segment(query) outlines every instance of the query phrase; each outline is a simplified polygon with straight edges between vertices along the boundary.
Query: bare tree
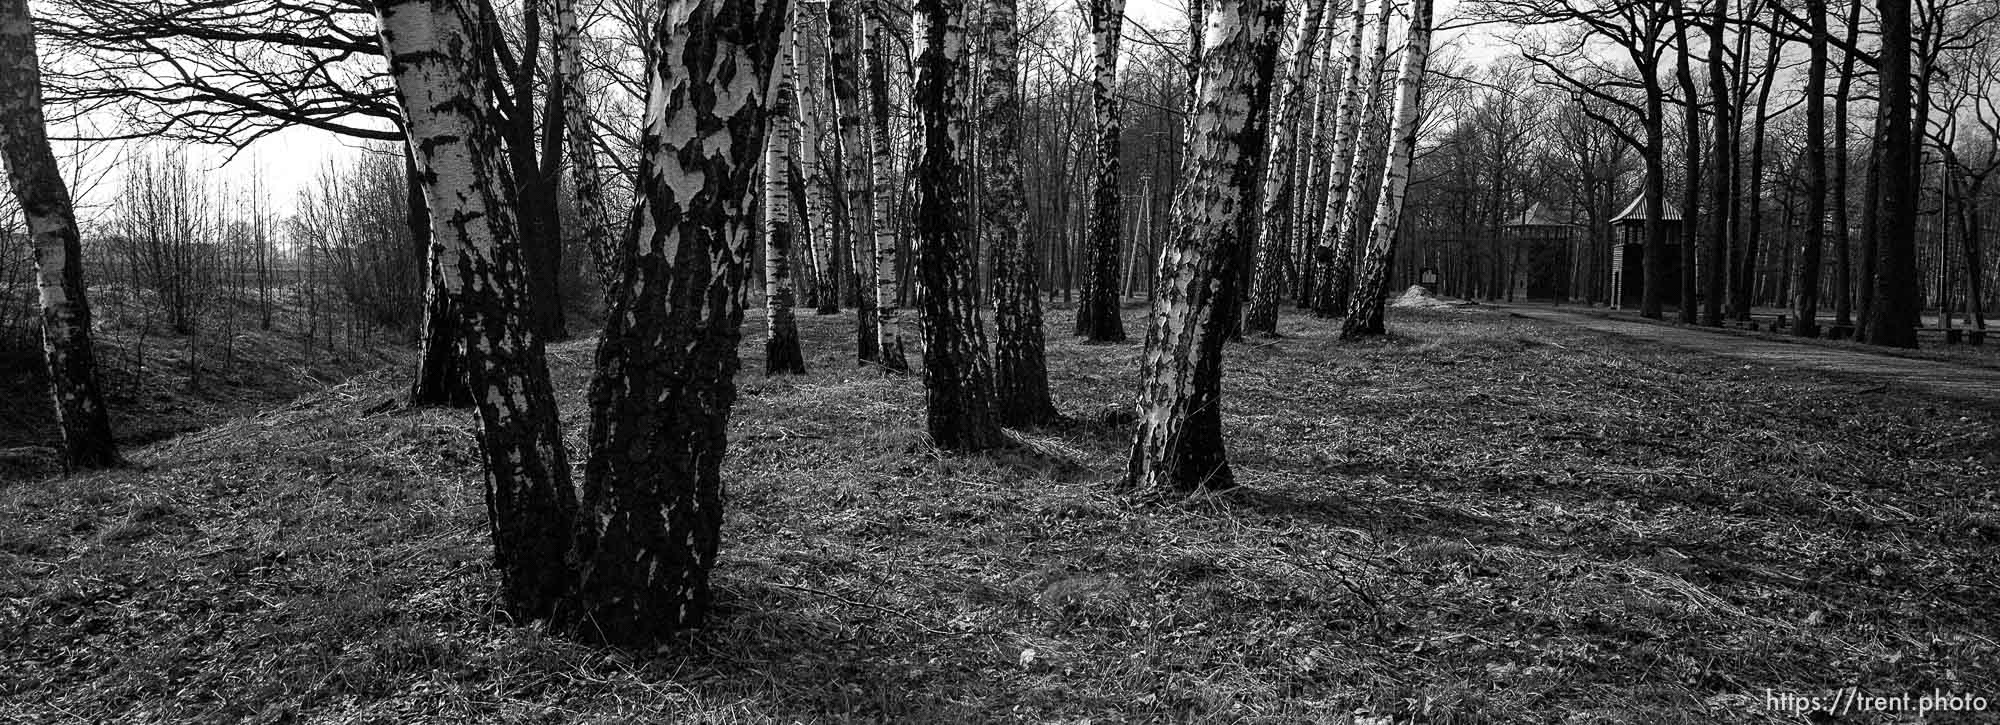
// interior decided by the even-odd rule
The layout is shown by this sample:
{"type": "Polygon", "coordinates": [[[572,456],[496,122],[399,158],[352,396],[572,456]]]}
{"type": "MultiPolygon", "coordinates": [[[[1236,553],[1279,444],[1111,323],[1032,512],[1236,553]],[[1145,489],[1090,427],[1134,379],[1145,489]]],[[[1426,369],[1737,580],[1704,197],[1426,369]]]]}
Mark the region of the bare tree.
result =
{"type": "Polygon", "coordinates": [[[983,57],[979,87],[980,174],[985,183],[979,232],[991,254],[993,302],[996,327],[995,354],[995,401],[1000,422],[1013,425],[1045,424],[1059,417],[1049,391],[1042,312],[1034,246],[1023,234],[1026,210],[1019,160],[1022,127],[1019,71],[1020,55],[1018,0],[984,0],[981,26],[983,57]]]}
{"type": "Polygon", "coordinates": [[[479,443],[486,469],[486,492],[496,563],[502,579],[502,607],[519,620],[549,617],[567,588],[569,534],[576,506],[541,339],[530,324],[525,262],[513,217],[516,202],[500,138],[485,123],[476,101],[486,80],[481,64],[464,59],[478,57],[485,39],[471,10],[459,0],[376,0],[382,38],[432,214],[438,283],[431,292],[452,297],[459,337],[480,421],[479,443]]]}
{"type": "Polygon", "coordinates": [[[963,111],[955,82],[966,59],[965,0],[920,0],[915,7],[923,22],[913,103],[918,111],[922,134],[921,154],[915,172],[916,193],[915,218],[928,408],[927,427],[936,445],[953,450],[984,450],[1005,444],[994,409],[991,371],[973,289],[965,183],[965,140],[960,136],[958,120],[963,111]]]}
{"type": "Polygon", "coordinates": [[[1090,0],[1089,4],[1095,61],[1093,79],[1095,174],[1088,230],[1088,258],[1083,300],[1077,311],[1076,334],[1095,342],[1112,342],[1125,340],[1121,311],[1119,256],[1123,217],[1120,188],[1120,145],[1122,130],[1117,85],[1117,70],[1124,20],[1124,0],[1090,0]]]}
{"type": "Polygon", "coordinates": [[[787,0],[670,0],[658,18],[640,167],[640,197],[627,238],[636,240],[604,330],[590,392],[592,415],[573,555],[575,587],[558,620],[585,637],[626,645],[655,645],[677,629],[702,624],[713,599],[708,575],[715,562],[723,513],[721,470],[729,414],[733,408],[748,256],[754,239],[754,180],[765,145],[768,110],[788,13],[787,0]]]}
{"type": "Polygon", "coordinates": [[[1293,223],[1295,166],[1300,161],[1301,131],[1299,125],[1307,101],[1306,92],[1327,7],[1329,0],[1309,0],[1308,10],[1302,22],[1283,90],[1277,102],[1258,226],[1258,237],[1254,247],[1256,258],[1250,300],[1243,325],[1245,333],[1276,334],[1278,286],[1282,278],[1280,256],[1286,251],[1280,246],[1290,241],[1293,223]]]}
{"type": "Polygon", "coordinates": [[[1253,57],[1264,32],[1264,0],[1217,0],[1210,5],[1198,88],[1197,125],[1182,167],[1184,183],[1174,203],[1174,238],[1161,260],[1157,296],[1149,316],[1147,348],[1142,359],[1138,422],[1123,488],[1155,494],[1230,487],[1235,483],[1222,437],[1220,411],[1222,350],[1234,321],[1219,317],[1214,291],[1218,282],[1234,271],[1230,263],[1248,241],[1238,217],[1244,200],[1241,182],[1259,160],[1244,153],[1257,74],[1253,57]]]}
{"type": "Polygon", "coordinates": [[[788,29],[783,39],[774,71],[777,78],[769,112],[770,129],[764,141],[763,170],[765,192],[763,197],[767,328],[765,349],[767,374],[803,374],[806,370],[793,310],[796,300],[791,265],[794,230],[790,186],[791,150],[797,135],[794,113],[794,34],[788,29]]]}
{"type": "Polygon", "coordinates": [[[1395,244],[1403,213],[1403,204],[1419,130],[1419,106],[1430,53],[1433,8],[1431,0],[1413,0],[1401,67],[1398,72],[1397,91],[1390,141],[1392,145],[1381,178],[1373,224],[1367,238],[1362,269],[1340,334],[1343,339],[1383,334],[1383,302],[1395,244]]]}
{"type": "Polygon", "coordinates": [[[42,100],[42,82],[33,24],[25,0],[0,0],[0,159],[4,159],[11,188],[30,232],[39,290],[44,357],[49,374],[50,390],[63,443],[60,459],[68,470],[118,466],[122,461],[115,444],[99,387],[91,331],[91,313],[83,276],[84,265],[74,207],[48,140],[42,100]]]}

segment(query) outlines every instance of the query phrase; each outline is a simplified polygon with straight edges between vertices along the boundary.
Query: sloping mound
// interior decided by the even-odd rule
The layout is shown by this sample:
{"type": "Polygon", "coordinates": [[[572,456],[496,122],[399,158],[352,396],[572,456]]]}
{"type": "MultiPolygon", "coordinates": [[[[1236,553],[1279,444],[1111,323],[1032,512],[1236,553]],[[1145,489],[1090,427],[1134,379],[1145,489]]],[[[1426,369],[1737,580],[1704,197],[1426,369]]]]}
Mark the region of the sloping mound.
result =
{"type": "Polygon", "coordinates": [[[1452,309],[1468,307],[1476,303],[1464,300],[1442,298],[1420,285],[1412,285],[1401,295],[1390,302],[1390,306],[1400,308],[1437,309],[1452,309]]]}

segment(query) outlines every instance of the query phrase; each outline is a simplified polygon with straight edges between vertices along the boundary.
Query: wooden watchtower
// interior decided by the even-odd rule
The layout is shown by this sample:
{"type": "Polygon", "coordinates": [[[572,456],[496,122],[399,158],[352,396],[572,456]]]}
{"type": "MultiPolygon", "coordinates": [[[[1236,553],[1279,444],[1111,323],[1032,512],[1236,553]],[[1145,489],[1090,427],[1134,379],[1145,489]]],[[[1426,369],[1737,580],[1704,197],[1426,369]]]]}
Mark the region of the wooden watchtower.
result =
{"type": "MultiPolygon", "coordinates": [[[[1619,238],[1612,251],[1610,290],[1611,306],[1616,309],[1640,306],[1644,280],[1644,245],[1648,220],[1645,197],[1643,193],[1611,220],[1619,238]]],[[[1683,219],[1681,210],[1670,204],[1665,204],[1663,216],[1666,247],[1665,260],[1667,267],[1664,279],[1678,281],[1683,219]]],[[[1669,305],[1679,305],[1679,283],[1669,283],[1660,291],[1662,301],[1669,305]]]]}

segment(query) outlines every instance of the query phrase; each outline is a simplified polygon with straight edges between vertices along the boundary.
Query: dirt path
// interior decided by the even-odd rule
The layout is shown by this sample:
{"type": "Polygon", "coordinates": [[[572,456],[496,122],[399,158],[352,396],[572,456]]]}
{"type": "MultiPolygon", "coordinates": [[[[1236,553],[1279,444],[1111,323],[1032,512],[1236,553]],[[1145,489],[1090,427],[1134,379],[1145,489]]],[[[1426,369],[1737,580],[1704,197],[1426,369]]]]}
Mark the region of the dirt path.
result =
{"type": "Polygon", "coordinates": [[[1757,363],[1873,380],[1891,386],[1912,388],[1938,395],[1992,405],[2000,405],[2000,371],[1946,362],[1916,359],[1798,343],[1767,340],[1707,329],[1611,319],[1545,308],[1493,305],[1490,309],[1520,317],[1561,323],[1633,339],[1757,363]]]}

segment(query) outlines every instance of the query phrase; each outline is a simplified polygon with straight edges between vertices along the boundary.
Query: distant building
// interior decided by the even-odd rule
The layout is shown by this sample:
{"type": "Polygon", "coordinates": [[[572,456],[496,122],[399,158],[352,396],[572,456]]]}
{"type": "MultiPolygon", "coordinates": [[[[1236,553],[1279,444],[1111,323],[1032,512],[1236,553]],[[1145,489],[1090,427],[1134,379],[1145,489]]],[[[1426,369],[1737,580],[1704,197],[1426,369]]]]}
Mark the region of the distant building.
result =
{"type": "MultiPolygon", "coordinates": [[[[1627,308],[1640,306],[1644,282],[1644,244],[1648,219],[1645,200],[1643,193],[1611,220],[1619,238],[1613,246],[1609,297],[1612,308],[1627,308]]],[[[1665,204],[1662,221],[1665,227],[1666,265],[1665,279],[1669,281],[1660,292],[1663,304],[1679,305],[1680,248],[1683,220],[1682,211],[1671,204],[1665,204]]]]}
{"type": "Polygon", "coordinates": [[[1572,281],[1582,250],[1578,247],[1583,238],[1578,225],[1570,223],[1544,204],[1536,203],[1517,216],[1510,218],[1501,228],[1507,244],[1503,246],[1511,258],[1502,261],[1507,271],[1507,299],[1567,301],[1574,297],[1572,281]]]}

